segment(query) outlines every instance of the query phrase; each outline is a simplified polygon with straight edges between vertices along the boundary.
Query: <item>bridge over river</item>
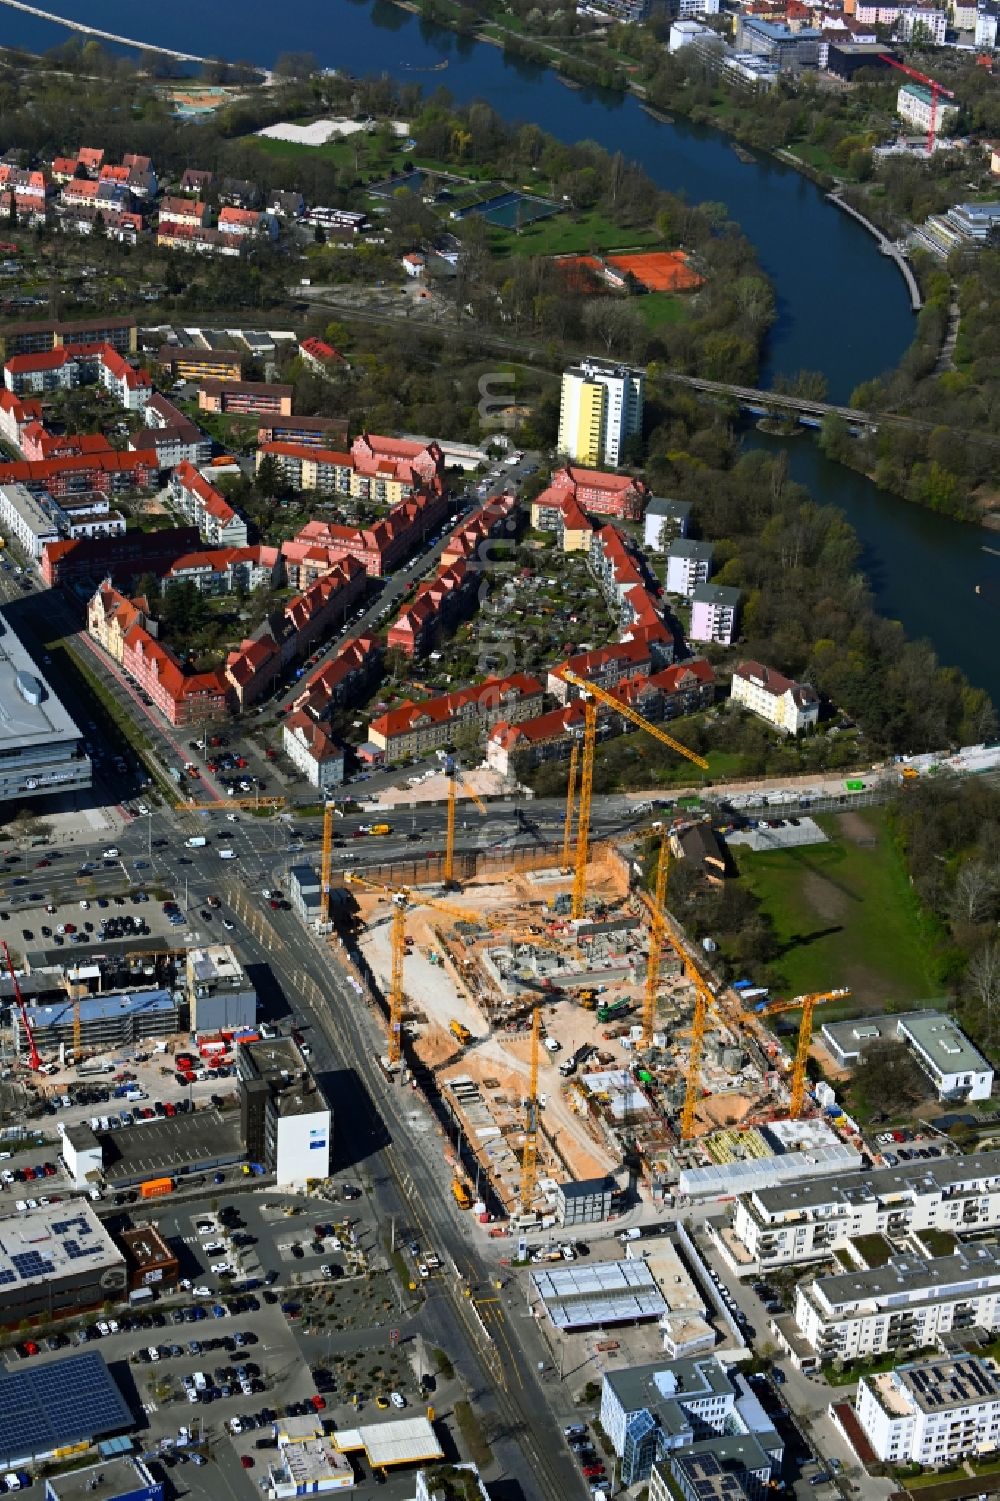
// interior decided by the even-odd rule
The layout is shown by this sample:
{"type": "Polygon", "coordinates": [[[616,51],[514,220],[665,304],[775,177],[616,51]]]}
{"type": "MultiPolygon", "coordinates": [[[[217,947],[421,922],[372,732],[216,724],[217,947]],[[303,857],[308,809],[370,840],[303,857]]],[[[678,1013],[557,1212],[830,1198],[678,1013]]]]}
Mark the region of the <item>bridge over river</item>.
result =
{"type": "Polygon", "coordinates": [[[101,40],[113,42],[143,51],[153,52],[182,61],[200,63],[206,62],[205,57],[122,35],[50,12],[21,0],[0,0],[1,4],[101,40]]]}

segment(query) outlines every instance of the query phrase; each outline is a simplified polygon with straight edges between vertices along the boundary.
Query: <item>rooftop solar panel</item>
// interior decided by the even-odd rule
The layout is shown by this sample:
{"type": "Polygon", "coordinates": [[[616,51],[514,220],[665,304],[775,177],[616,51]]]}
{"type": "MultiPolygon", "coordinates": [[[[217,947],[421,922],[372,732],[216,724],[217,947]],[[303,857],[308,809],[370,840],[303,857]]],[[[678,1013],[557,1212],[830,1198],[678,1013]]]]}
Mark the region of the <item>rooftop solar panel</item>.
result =
{"type": "Polygon", "coordinates": [[[102,1357],[96,1352],[85,1352],[35,1367],[17,1371],[0,1370],[0,1463],[7,1465],[20,1459],[134,1426],[129,1410],[102,1357]]]}

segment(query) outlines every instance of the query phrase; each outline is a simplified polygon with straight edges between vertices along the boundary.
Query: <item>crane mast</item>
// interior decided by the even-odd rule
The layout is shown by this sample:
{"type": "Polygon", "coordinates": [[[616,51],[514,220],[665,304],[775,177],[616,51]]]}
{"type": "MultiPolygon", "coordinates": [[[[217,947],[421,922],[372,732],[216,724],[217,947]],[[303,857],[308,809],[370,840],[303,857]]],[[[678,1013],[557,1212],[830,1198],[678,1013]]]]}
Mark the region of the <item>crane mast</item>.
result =
{"type": "Polygon", "coordinates": [[[660,966],[666,926],[664,911],[669,860],[669,835],[665,829],[661,835],[649,932],[649,947],[643,1011],[643,1026],[642,1047],[647,1048],[652,1047],[655,1022],[660,966]]]}
{"type": "Polygon", "coordinates": [[[569,869],[571,853],[579,747],[578,743],[574,739],[571,748],[568,776],[564,827],[562,864],[564,868],[569,869]]]}
{"type": "Polygon", "coordinates": [[[880,60],[929,88],[931,96],[927,142],[928,158],[933,154],[937,132],[938,99],[942,95],[954,99],[954,93],[929,76],[901,62],[889,54],[880,54],[880,60]]]}
{"type": "Polygon", "coordinates": [[[532,1020],[529,1081],[526,1108],[525,1130],[520,1187],[520,1213],[525,1216],[531,1216],[537,1180],[538,1092],[539,1049],[541,1019],[540,1004],[536,1001],[533,1008],[532,1020]]]}
{"type": "Polygon", "coordinates": [[[2,946],[7,968],[11,978],[16,1003],[29,1048],[29,1067],[36,1072],[42,1068],[42,1062],[28,1017],[27,1011],[6,941],[3,941],[2,946]]]}

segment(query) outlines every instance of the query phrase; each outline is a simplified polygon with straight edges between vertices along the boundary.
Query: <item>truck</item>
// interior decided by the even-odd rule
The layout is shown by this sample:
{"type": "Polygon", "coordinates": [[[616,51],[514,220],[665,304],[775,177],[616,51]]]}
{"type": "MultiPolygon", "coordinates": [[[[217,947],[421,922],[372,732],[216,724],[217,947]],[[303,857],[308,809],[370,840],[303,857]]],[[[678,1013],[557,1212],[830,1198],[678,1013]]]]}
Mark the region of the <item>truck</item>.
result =
{"type": "Polygon", "coordinates": [[[597,1008],[597,1021],[603,1023],[619,1019],[628,1015],[631,1009],[631,1005],[628,999],[624,997],[616,1001],[602,1004],[597,1008]]]}
{"type": "Polygon", "coordinates": [[[452,1019],[449,1024],[449,1029],[452,1034],[463,1046],[469,1044],[472,1039],[472,1033],[466,1026],[456,1019],[452,1019]]]}
{"type": "Polygon", "coordinates": [[[162,1177],[154,1179],[147,1180],[140,1185],[139,1193],[142,1200],[146,1200],[166,1195],[174,1190],[174,1181],[172,1177],[162,1177]]]}
{"type": "Polygon", "coordinates": [[[201,835],[188,837],[185,841],[185,846],[190,849],[201,848],[205,847],[207,843],[206,837],[201,835]]]}
{"type": "Polygon", "coordinates": [[[386,823],[379,823],[371,826],[369,830],[370,836],[384,836],[391,834],[391,825],[386,823]]]}
{"type": "Polygon", "coordinates": [[[454,1198],[460,1209],[466,1210],[471,1207],[472,1200],[467,1186],[461,1179],[456,1177],[452,1181],[451,1187],[454,1198]]]}

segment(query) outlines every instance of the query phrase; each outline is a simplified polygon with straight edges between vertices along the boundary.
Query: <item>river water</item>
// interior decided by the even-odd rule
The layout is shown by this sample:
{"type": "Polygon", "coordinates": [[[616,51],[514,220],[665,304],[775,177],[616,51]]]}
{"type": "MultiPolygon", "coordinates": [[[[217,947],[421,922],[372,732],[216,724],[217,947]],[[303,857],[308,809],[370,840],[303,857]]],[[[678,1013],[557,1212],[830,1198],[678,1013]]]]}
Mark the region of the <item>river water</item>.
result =
{"type": "MultiPolygon", "coordinates": [[[[270,65],[282,51],[310,50],[322,64],[362,75],[381,71],[431,90],[444,85],[459,102],[484,98],[509,120],[531,120],[563,140],[592,139],[641,163],[656,183],[694,199],[721,201],[754,242],[777,291],[779,315],[765,354],[761,383],[804,368],[823,370],[832,400],[846,401],[857,383],[894,366],[912,336],[913,319],[904,282],[864,229],[825,201],[820,191],[797,172],[764,156],[744,164],[723,135],[679,120],[672,126],[651,119],[634,98],[567,88],[545,68],[507,61],[500,50],[435,27],[382,0],[288,0],[279,10],[261,0],[177,0],[145,13],[128,0],[49,0],[54,11],[145,42],[270,65]]],[[[1000,705],[1000,656],[994,645],[1000,625],[1000,555],[999,534],[952,522],[881,492],[863,477],[825,460],[812,439],[802,436],[788,442],[790,472],[820,499],[842,507],[862,540],[865,565],[881,612],[902,622],[909,635],[929,638],[942,661],[959,666],[1000,705]]],[[[65,39],[64,28],[0,6],[0,43],[41,51],[65,39]]]]}

